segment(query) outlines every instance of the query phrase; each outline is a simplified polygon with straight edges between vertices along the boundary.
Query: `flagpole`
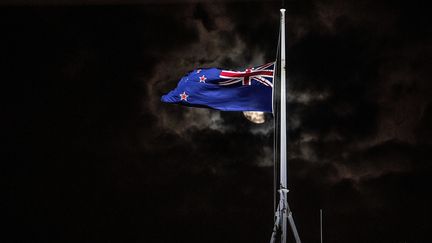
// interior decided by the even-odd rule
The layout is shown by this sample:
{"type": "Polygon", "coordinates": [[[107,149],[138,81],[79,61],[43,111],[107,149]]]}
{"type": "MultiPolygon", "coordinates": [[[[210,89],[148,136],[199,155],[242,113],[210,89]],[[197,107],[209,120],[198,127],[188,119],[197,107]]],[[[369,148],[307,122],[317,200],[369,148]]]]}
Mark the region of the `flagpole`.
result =
{"type": "MultiPolygon", "coordinates": [[[[281,27],[281,52],[280,67],[281,71],[280,102],[281,102],[280,107],[280,125],[281,123],[280,132],[280,183],[281,203],[286,205],[287,187],[287,174],[286,145],[286,64],[285,41],[285,9],[280,9],[281,15],[280,23],[281,27]]],[[[282,206],[282,222],[281,226],[282,230],[281,241],[282,243],[286,243],[287,233],[287,221],[286,208],[282,206]]]]}
{"type": "Polygon", "coordinates": [[[281,125],[280,130],[280,189],[280,214],[282,219],[281,226],[282,235],[281,236],[281,243],[286,243],[287,239],[288,228],[287,227],[289,222],[296,243],[301,243],[294,221],[291,210],[290,210],[287,198],[288,194],[287,179],[288,179],[287,172],[287,128],[286,126],[287,122],[286,95],[287,91],[286,86],[286,65],[285,34],[285,9],[280,9],[281,15],[281,58],[280,62],[281,64],[281,84],[280,113],[281,111],[280,122],[281,125]]]}
{"type": "MultiPolygon", "coordinates": [[[[301,243],[301,241],[297,231],[291,211],[289,207],[287,198],[288,194],[287,181],[287,131],[286,123],[287,125],[286,92],[287,92],[286,85],[286,61],[285,38],[285,9],[280,9],[281,14],[280,23],[280,49],[280,85],[280,160],[280,172],[279,197],[279,201],[275,215],[275,221],[271,238],[270,243],[274,243],[278,242],[283,243],[287,243],[288,227],[288,222],[292,232],[296,243],[301,243]]],[[[274,117],[277,119],[278,115],[274,117]]]]}

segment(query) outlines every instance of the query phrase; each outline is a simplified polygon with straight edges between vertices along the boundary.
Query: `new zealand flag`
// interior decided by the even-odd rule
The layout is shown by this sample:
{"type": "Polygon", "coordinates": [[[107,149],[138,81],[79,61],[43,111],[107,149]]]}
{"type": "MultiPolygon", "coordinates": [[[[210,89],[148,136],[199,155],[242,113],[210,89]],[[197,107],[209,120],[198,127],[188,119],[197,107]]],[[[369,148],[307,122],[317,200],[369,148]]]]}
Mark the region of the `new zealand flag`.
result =
{"type": "Polygon", "coordinates": [[[242,71],[223,70],[215,68],[209,68],[197,69],[190,72],[181,79],[176,88],[166,95],[162,96],[162,101],[168,103],[176,103],[188,106],[203,107],[211,108],[224,111],[255,111],[272,112],[272,96],[274,73],[274,62],[252,68],[248,68],[242,71]]]}

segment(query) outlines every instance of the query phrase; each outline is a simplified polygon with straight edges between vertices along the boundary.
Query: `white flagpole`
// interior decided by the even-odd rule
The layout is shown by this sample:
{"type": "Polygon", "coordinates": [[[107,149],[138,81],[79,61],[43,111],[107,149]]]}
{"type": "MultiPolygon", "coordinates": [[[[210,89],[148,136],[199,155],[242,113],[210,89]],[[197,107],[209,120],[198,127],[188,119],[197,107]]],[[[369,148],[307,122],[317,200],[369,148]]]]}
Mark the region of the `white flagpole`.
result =
{"type": "Polygon", "coordinates": [[[286,106],[286,61],[285,38],[285,9],[280,9],[281,15],[281,68],[281,92],[280,105],[281,113],[280,122],[281,126],[280,131],[280,195],[280,206],[282,219],[281,226],[282,230],[281,241],[282,243],[286,243],[288,230],[287,225],[289,221],[289,223],[296,243],[301,243],[294,221],[291,210],[290,210],[287,198],[288,191],[287,182],[287,136],[287,130],[286,126],[287,122],[286,115],[287,115],[286,106]]]}
{"type": "Polygon", "coordinates": [[[279,202],[275,216],[275,222],[270,243],[275,243],[278,241],[281,243],[287,243],[288,227],[289,222],[296,243],[301,243],[301,241],[296,228],[293,217],[288,204],[287,196],[288,192],[287,185],[287,133],[286,122],[287,124],[286,115],[287,114],[286,107],[286,73],[285,28],[285,9],[280,9],[281,15],[280,24],[281,28],[280,33],[281,42],[280,69],[281,73],[280,82],[280,151],[280,183],[278,193],[279,191],[279,202]]]}
{"type": "MultiPolygon", "coordinates": [[[[286,205],[287,185],[287,174],[286,139],[286,64],[285,41],[285,9],[280,9],[281,15],[280,23],[281,27],[281,54],[280,67],[281,71],[280,102],[281,102],[280,107],[280,126],[281,124],[280,131],[280,184],[281,202],[286,205]]],[[[287,214],[286,207],[282,207],[282,222],[281,226],[282,230],[281,241],[282,243],[286,243],[287,233],[287,214]]]]}
{"type": "Polygon", "coordinates": [[[280,169],[280,182],[282,189],[287,189],[287,163],[286,150],[287,146],[286,139],[286,64],[285,41],[285,9],[281,9],[281,62],[281,84],[280,91],[281,89],[280,102],[281,102],[280,107],[281,113],[280,122],[281,126],[280,131],[280,164],[281,162],[280,169]]]}

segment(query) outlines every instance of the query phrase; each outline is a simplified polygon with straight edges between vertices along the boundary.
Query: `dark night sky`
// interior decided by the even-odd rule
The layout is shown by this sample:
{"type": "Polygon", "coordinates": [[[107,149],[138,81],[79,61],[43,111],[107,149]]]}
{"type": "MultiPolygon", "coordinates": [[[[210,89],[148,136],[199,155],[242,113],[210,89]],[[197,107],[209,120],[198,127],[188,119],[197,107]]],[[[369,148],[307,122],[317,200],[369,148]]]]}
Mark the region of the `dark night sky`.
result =
{"type": "MultiPolygon", "coordinates": [[[[276,50],[280,2],[266,1],[102,1],[42,1],[4,1],[0,6],[2,81],[4,152],[0,172],[3,191],[0,203],[3,225],[0,238],[2,242],[269,242],[273,223],[272,119],[261,125],[249,123],[241,113],[189,108],[160,103],[160,96],[176,86],[177,80],[189,70],[198,67],[239,68],[274,60],[276,50]]],[[[290,204],[303,242],[319,242],[319,208],[324,210],[324,242],[432,242],[432,200],[429,180],[432,175],[432,128],[431,13],[422,1],[286,0],[287,13],[289,98],[289,163],[290,204]]]]}

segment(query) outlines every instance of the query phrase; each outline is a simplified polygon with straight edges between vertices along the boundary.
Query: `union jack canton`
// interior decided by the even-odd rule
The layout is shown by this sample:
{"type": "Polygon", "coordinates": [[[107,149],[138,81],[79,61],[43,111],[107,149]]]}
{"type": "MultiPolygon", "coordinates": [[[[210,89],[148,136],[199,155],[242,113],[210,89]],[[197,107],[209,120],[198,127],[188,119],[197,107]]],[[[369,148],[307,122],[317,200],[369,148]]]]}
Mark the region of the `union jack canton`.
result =
{"type": "Polygon", "coordinates": [[[243,71],[236,71],[222,70],[219,77],[222,79],[229,79],[224,81],[219,82],[219,85],[223,85],[225,86],[235,84],[240,82],[244,85],[251,85],[251,80],[254,80],[263,84],[263,85],[273,87],[274,67],[274,62],[266,64],[253,68],[247,68],[243,71]]]}

